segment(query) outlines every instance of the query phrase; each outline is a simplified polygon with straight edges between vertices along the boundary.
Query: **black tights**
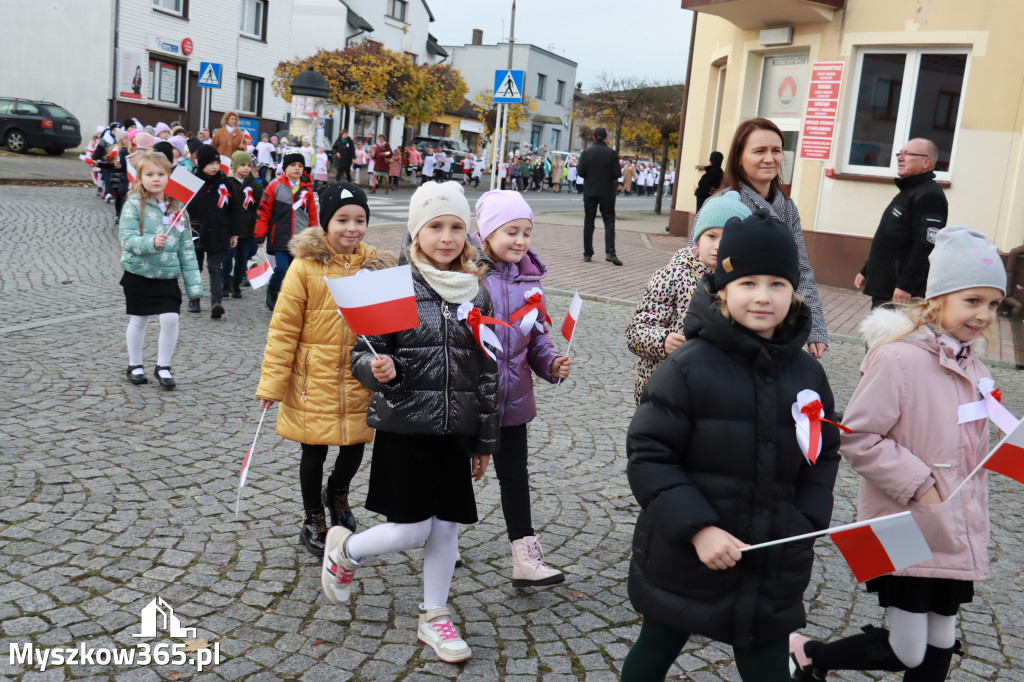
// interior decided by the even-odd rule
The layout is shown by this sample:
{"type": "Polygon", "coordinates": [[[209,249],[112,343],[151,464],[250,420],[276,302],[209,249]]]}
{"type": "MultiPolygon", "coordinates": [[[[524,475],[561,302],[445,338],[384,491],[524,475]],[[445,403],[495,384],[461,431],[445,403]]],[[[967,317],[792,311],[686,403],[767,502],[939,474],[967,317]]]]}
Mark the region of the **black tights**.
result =
{"type": "MultiPolygon", "coordinates": [[[[643,620],[640,634],[624,661],[621,677],[621,682],[649,682],[665,679],[669,669],[681,652],[689,637],[689,633],[681,632],[646,617],[643,620]]],[[[779,640],[755,649],[734,649],[735,660],[741,679],[746,681],[773,682],[787,682],[791,680],[788,663],[788,633],[779,640]]]]}
{"type": "MultiPolygon", "coordinates": [[[[321,497],[321,488],[323,477],[323,466],[328,453],[329,445],[314,445],[301,443],[300,484],[304,510],[319,510],[323,508],[321,497]]],[[[339,452],[327,484],[328,491],[344,488],[348,488],[362,461],[365,444],[361,443],[339,447],[339,452]]]]}
{"type": "Polygon", "coordinates": [[[530,505],[530,493],[527,460],[527,424],[500,428],[500,442],[499,453],[492,458],[499,484],[502,508],[509,540],[514,541],[534,534],[530,505]]]}

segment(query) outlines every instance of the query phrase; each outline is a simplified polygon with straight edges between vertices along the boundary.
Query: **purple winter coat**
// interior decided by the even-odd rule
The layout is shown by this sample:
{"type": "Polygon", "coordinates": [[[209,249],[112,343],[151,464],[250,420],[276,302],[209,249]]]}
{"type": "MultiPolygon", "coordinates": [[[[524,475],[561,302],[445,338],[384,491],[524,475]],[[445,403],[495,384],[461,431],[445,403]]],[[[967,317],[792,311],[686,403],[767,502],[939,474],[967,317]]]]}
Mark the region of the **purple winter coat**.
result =
{"type": "MultiPolygon", "coordinates": [[[[517,320],[512,329],[494,324],[494,330],[504,350],[496,354],[498,367],[498,399],[501,427],[526,424],[536,416],[536,408],[531,370],[549,383],[556,383],[558,379],[551,374],[551,364],[559,355],[546,332],[541,332],[534,328],[528,336],[522,334],[517,320]]],[[[546,267],[531,248],[518,264],[498,262],[491,273],[482,283],[492,298],[495,318],[508,322],[510,315],[526,305],[525,293],[534,288],[541,288],[540,281],[547,272],[546,267]]],[[[481,245],[478,232],[471,236],[477,246],[481,245]]],[[[546,298],[542,294],[543,306],[547,308],[546,298]]]]}

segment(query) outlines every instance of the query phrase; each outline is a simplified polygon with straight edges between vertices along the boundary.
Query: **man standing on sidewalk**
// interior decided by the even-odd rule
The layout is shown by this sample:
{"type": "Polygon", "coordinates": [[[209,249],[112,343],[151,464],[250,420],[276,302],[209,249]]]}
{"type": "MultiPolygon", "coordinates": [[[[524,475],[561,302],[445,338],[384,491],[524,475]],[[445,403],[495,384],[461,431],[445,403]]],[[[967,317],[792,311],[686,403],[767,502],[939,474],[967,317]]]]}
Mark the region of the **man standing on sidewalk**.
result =
{"type": "Polygon", "coordinates": [[[948,206],[943,191],[935,181],[934,169],[938,151],[936,145],[928,139],[916,138],[908,141],[897,155],[897,174],[896,185],[901,190],[886,208],[873,239],[867,261],[855,278],[855,287],[872,297],[872,309],[887,303],[907,303],[914,297],[924,297],[930,257],[937,233],[946,225],[948,206]]]}
{"type": "Polygon", "coordinates": [[[602,127],[597,127],[593,134],[594,143],[585,149],[579,159],[579,174],[584,180],[583,192],[584,208],[584,262],[590,262],[593,254],[593,236],[597,211],[600,209],[605,229],[605,244],[606,260],[618,266],[622,265],[615,252],[615,202],[620,166],[618,153],[606,145],[607,131],[602,127]]]}

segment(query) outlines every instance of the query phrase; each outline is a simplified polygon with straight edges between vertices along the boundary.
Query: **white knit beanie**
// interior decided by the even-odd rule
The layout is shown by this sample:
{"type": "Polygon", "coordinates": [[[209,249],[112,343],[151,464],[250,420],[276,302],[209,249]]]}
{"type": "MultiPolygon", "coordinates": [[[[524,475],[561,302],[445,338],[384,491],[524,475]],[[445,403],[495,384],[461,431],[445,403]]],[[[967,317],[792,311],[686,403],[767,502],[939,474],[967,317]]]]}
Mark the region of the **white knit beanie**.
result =
{"type": "Polygon", "coordinates": [[[442,182],[444,183],[428,182],[418,188],[411,197],[409,208],[408,231],[410,236],[414,241],[422,226],[433,219],[446,214],[460,218],[468,229],[471,219],[470,208],[461,184],[454,181],[442,182]]]}
{"type": "Polygon", "coordinates": [[[930,299],[941,295],[976,287],[993,287],[1006,294],[1007,275],[996,245],[990,241],[981,233],[964,226],[948,226],[937,232],[934,248],[929,256],[930,265],[925,298],[930,299]]]}

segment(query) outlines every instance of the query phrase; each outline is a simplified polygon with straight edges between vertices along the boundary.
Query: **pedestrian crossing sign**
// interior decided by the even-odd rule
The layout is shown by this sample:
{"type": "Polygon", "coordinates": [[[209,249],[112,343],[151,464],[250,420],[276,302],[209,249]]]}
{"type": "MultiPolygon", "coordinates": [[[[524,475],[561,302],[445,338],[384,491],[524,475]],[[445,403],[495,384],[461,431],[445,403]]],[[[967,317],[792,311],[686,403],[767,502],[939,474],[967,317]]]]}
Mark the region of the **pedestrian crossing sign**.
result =
{"type": "Polygon", "coordinates": [[[493,99],[494,103],[521,103],[523,99],[524,70],[497,70],[495,73],[495,82],[493,99]]]}
{"type": "Polygon", "coordinates": [[[218,63],[200,62],[198,85],[202,87],[217,88],[221,87],[222,64],[218,63]]]}

